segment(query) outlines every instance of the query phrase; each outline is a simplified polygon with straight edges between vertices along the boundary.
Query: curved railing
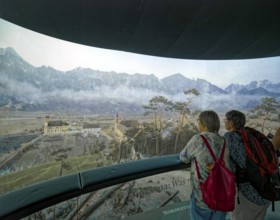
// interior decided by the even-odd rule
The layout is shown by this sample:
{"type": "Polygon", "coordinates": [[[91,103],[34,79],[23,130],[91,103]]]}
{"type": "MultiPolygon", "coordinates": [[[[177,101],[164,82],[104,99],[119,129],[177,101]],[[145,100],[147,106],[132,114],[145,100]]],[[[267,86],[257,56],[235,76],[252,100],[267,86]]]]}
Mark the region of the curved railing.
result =
{"type": "Polygon", "coordinates": [[[21,189],[10,192],[0,196],[0,219],[20,219],[45,208],[58,203],[78,196],[90,192],[125,182],[153,175],[171,171],[190,167],[190,164],[183,164],[179,159],[179,155],[173,155],[163,156],[117,164],[85,171],[53,179],[25,187],[21,189]]]}

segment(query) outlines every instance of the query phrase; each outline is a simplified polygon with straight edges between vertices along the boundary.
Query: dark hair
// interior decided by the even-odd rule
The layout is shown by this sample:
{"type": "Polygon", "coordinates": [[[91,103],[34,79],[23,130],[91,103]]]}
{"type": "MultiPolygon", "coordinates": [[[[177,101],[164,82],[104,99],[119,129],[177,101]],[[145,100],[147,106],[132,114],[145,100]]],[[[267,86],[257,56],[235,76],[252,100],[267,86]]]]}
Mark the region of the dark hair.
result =
{"type": "Polygon", "coordinates": [[[200,113],[199,117],[199,121],[204,125],[207,127],[209,132],[218,133],[220,128],[220,121],[218,116],[216,112],[209,110],[208,111],[204,111],[200,113]]]}
{"type": "Polygon", "coordinates": [[[236,130],[238,130],[244,127],[246,123],[246,119],[245,114],[244,114],[241,112],[236,110],[232,110],[228,112],[227,111],[226,116],[225,114],[227,120],[232,122],[233,126],[236,130]]]}

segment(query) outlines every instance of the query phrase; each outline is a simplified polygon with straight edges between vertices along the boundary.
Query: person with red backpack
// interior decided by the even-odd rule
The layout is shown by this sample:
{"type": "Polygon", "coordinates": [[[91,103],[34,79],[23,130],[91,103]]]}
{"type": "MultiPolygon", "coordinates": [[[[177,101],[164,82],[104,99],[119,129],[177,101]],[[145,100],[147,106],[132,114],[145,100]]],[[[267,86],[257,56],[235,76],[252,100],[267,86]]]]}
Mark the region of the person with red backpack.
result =
{"type": "Polygon", "coordinates": [[[268,208],[271,203],[270,201],[262,197],[248,179],[248,167],[248,149],[247,144],[249,141],[248,139],[252,140],[253,139],[252,135],[249,131],[257,131],[251,128],[245,129],[246,119],[245,115],[241,112],[236,110],[231,110],[225,114],[225,120],[224,118],[225,127],[228,131],[224,135],[227,141],[230,153],[231,163],[232,169],[236,176],[237,185],[238,189],[237,196],[237,201],[235,205],[235,209],[232,214],[232,220],[263,220],[265,217],[268,208]]]}
{"type": "Polygon", "coordinates": [[[180,160],[185,163],[191,163],[191,182],[192,186],[191,201],[191,220],[226,220],[227,212],[234,210],[235,186],[235,181],[233,173],[229,170],[230,166],[229,151],[226,145],[225,139],[219,135],[220,121],[216,112],[212,111],[202,111],[197,119],[199,134],[193,136],[187,144],[185,148],[180,152],[180,160]]]}

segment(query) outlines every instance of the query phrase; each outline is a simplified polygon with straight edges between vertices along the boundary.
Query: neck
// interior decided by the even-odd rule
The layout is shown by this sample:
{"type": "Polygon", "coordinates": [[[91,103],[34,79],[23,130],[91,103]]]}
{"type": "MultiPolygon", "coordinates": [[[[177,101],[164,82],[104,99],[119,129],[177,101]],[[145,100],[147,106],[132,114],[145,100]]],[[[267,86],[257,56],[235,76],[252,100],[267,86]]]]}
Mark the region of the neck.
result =
{"type": "Polygon", "coordinates": [[[206,127],[201,127],[200,130],[200,132],[207,132],[208,130],[208,128],[206,127]]]}

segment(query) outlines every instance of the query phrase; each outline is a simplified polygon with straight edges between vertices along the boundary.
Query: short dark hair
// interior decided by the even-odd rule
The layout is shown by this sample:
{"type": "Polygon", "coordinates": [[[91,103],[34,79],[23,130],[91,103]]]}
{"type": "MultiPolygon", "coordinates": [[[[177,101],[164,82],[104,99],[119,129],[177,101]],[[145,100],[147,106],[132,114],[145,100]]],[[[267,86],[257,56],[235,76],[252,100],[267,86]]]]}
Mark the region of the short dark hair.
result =
{"type": "Polygon", "coordinates": [[[200,113],[199,117],[199,121],[204,125],[207,127],[209,132],[218,133],[220,128],[220,121],[218,116],[217,113],[211,110],[207,110],[209,111],[204,111],[200,113]]]}
{"type": "Polygon", "coordinates": [[[244,127],[246,123],[246,119],[245,114],[237,110],[232,110],[228,112],[227,112],[225,116],[226,116],[226,120],[231,121],[233,125],[233,127],[237,130],[238,130],[244,127]]]}

